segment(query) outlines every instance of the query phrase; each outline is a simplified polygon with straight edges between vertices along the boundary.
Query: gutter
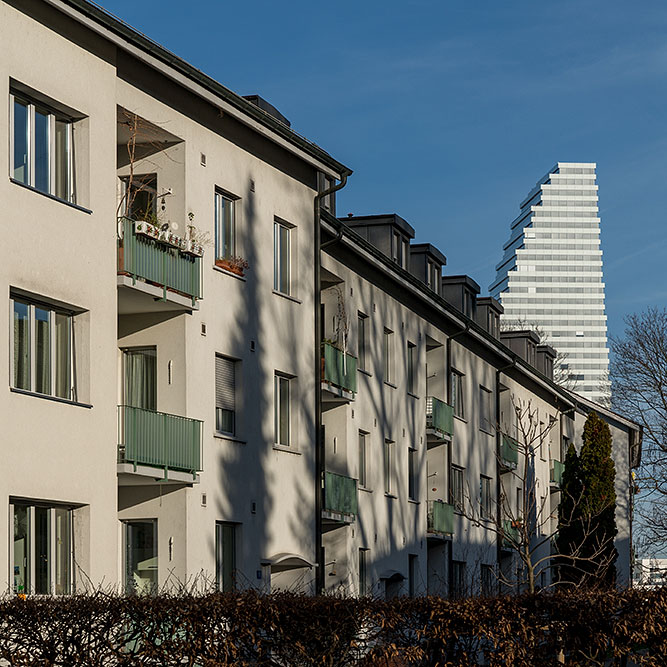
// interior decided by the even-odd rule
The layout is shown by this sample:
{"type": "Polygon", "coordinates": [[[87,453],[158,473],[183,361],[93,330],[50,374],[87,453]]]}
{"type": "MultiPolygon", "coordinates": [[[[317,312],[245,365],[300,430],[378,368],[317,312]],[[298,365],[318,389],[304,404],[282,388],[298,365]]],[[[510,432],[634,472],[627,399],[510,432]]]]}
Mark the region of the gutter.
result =
{"type": "Polygon", "coordinates": [[[314,416],[315,434],[315,506],[316,522],[315,526],[316,570],[316,594],[322,594],[324,590],[324,574],[325,566],[322,542],[322,498],[325,468],[321,388],[322,379],[321,354],[321,345],[322,337],[320,311],[321,297],[321,249],[339,241],[342,237],[342,231],[333,239],[321,245],[321,202],[323,198],[338,191],[346,185],[348,176],[353,172],[346,168],[341,175],[341,179],[339,183],[317,193],[314,198],[314,286],[314,342],[315,412],[314,416]]]}

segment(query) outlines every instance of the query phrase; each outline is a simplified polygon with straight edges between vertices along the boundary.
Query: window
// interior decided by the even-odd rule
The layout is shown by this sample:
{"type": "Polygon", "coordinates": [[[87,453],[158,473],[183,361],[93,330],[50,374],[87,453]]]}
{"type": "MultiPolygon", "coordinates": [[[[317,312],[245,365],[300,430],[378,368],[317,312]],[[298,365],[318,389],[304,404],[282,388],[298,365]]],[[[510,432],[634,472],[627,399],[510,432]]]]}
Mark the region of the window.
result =
{"type": "Polygon", "coordinates": [[[480,478],[480,514],[482,519],[493,519],[492,505],[491,478],[482,475],[480,478]]]}
{"type": "Polygon", "coordinates": [[[148,594],[156,592],[158,585],[158,556],[157,519],[145,519],[143,520],[133,520],[124,522],[125,560],[125,584],[127,593],[148,594]]]}
{"type": "Polygon", "coordinates": [[[398,231],[394,231],[392,237],[392,260],[402,268],[406,268],[409,255],[409,246],[408,242],[398,231]]]}
{"type": "Polygon", "coordinates": [[[19,93],[10,95],[11,125],[10,175],[14,180],[69,202],[75,202],[73,146],[73,119],[19,93]]]}
{"type": "Polygon", "coordinates": [[[416,346],[413,344],[408,342],[407,347],[407,391],[410,393],[416,393],[416,346]]]}
{"type": "Polygon", "coordinates": [[[464,596],[466,591],[466,562],[453,560],[452,563],[452,579],[451,596],[456,598],[464,596]]]}
{"type": "Polygon", "coordinates": [[[459,512],[463,512],[464,506],[464,469],[452,465],[450,472],[451,477],[450,502],[454,507],[455,511],[459,512]]]}
{"type": "Polygon", "coordinates": [[[290,242],[291,228],[285,224],[275,221],[274,224],[274,290],[287,295],[291,294],[290,259],[290,242]]]}
{"type": "Polygon", "coordinates": [[[125,406],[153,411],[157,411],[157,351],[155,347],[148,347],[144,348],[131,348],[123,350],[124,394],[123,401],[125,406]]]}
{"type": "Polygon", "coordinates": [[[418,568],[418,556],[415,554],[408,554],[408,593],[410,597],[414,597],[416,593],[417,584],[418,568]]]}
{"type": "Polygon", "coordinates": [[[368,336],[367,325],[368,317],[360,312],[358,314],[357,346],[358,360],[358,368],[362,370],[368,370],[367,367],[368,336]]]}
{"type": "Polygon", "coordinates": [[[12,387],[74,401],[76,395],[73,370],[73,318],[72,313],[18,297],[12,298],[13,326],[10,335],[11,340],[10,347],[12,371],[12,387]]]}
{"type": "Polygon", "coordinates": [[[361,488],[368,488],[368,456],[367,448],[368,434],[362,431],[359,431],[358,436],[359,459],[358,464],[358,483],[361,488]]]}
{"type": "Polygon", "coordinates": [[[384,447],[384,483],[385,493],[392,496],[394,489],[394,480],[393,480],[395,465],[395,443],[389,440],[385,440],[384,447]]]}
{"type": "Polygon", "coordinates": [[[465,419],[464,402],[464,375],[455,370],[451,370],[451,398],[454,415],[462,419],[465,419]]]}
{"type": "Polygon", "coordinates": [[[237,528],[236,524],[217,521],[215,527],[216,581],[216,587],[218,591],[225,592],[234,590],[236,583],[236,532],[237,528]]]}
{"type": "Polygon", "coordinates": [[[441,293],[440,292],[440,269],[438,265],[431,261],[427,261],[427,285],[431,290],[437,294],[441,293]]]}
{"type": "Polygon", "coordinates": [[[157,223],[157,175],[153,173],[151,174],[134,174],[131,179],[128,177],[122,179],[125,214],[128,218],[135,220],[146,220],[150,222],[157,223]]]}
{"type": "Polygon", "coordinates": [[[516,518],[520,521],[523,515],[524,511],[524,496],[522,487],[516,487],[516,518]]]}
{"type": "Polygon", "coordinates": [[[491,416],[492,414],[492,392],[484,387],[480,385],[479,389],[480,403],[480,429],[488,433],[492,433],[493,429],[493,424],[491,416]]]}
{"type": "Polygon", "coordinates": [[[13,590],[18,593],[53,594],[60,595],[72,593],[72,508],[36,503],[15,502],[9,506],[13,517],[13,539],[11,545],[12,550],[13,590]]]}
{"type": "Polygon", "coordinates": [[[409,447],[408,452],[408,498],[411,500],[417,500],[417,472],[418,468],[417,455],[417,450],[409,447]]]}
{"type": "Polygon", "coordinates": [[[237,200],[222,192],[216,190],[215,195],[215,258],[228,260],[236,256],[236,216],[237,200]]]}
{"type": "Polygon", "coordinates": [[[481,564],[481,570],[480,574],[481,582],[481,594],[484,596],[495,596],[496,594],[495,575],[493,566],[489,565],[481,564]]]}
{"type": "Polygon", "coordinates": [[[231,435],[236,435],[236,370],[239,362],[216,354],[215,363],[216,420],[216,431],[231,435]]]}
{"type": "Polygon", "coordinates": [[[384,382],[391,383],[393,379],[393,332],[385,327],[383,335],[383,362],[384,382]]]}
{"type": "Polygon", "coordinates": [[[368,549],[360,548],[358,553],[359,567],[359,596],[362,597],[369,594],[370,592],[368,577],[368,549]]]}
{"type": "Polygon", "coordinates": [[[282,374],[276,373],[274,377],[274,392],[275,442],[277,445],[290,446],[291,442],[291,407],[290,409],[291,395],[290,397],[292,379],[282,374]]]}

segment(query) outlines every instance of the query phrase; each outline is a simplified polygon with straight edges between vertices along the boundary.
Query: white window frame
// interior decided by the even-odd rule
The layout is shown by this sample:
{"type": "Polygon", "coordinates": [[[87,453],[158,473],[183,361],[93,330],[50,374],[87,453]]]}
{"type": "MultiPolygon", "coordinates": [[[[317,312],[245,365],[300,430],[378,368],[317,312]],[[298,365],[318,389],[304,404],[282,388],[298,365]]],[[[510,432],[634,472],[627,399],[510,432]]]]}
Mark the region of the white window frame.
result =
{"type": "Polygon", "coordinates": [[[417,501],[419,497],[419,478],[418,474],[419,470],[419,463],[417,459],[418,455],[418,450],[410,445],[407,451],[407,464],[408,486],[408,500],[417,501]]]}
{"type": "Polygon", "coordinates": [[[61,200],[75,203],[75,182],[73,151],[73,131],[74,121],[63,114],[58,114],[44,104],[34,102],[29,96],[10,92],[10,107],[9,142],[10,146],[9,163],[9,171],[11,180],[43,192],[35,186],[35,113],[37,109],[48,117],[48,138],[49,154],[48,158],[49,180],[49,186],[46,194],[59,198],[55,193],[56,187],[56,152],[55,147],[56,137],[55,126],[56,120],[67,123],[66,143],[67,165],[67,197],[61,200]],[[28,152],[27,160],[28,178],[28,184],[14,178],[14,144],[15,124],[14,113],[16,101],[26,106],[28,111],[28,130],[27,134],[28,152]]]}
{"type": "Polygon", "coordinates": [[[51,305],[17,295],[11,295],[9,304],[10,318],[9,339],[10,387],[19,391],[25,391],[42,396],[50,396],[63,401],[76,402],[76,394],[74,328],[74,314],[70,311],[59,308],[55,308],[51,305]],[[28,308],[30,357],[30,387],[26,389],[15,386],[14,331],[14,307],[15,301],[26,304],[28,308]],[[35,390],[36,384],[36,358],[35,307],[48,311],[50,336],[50,394],[44,394],[35,390]],[[56,351],[55,318],[56,313],[64,315],[68,318],[69,368],[69,397],[60,397],[55,393],[56,383],[56,351]]]}
{"type": "Polygon", "coordinates": [[[493,433],[493,424],[491,416],[492,412],[492,398],[493,396],[492,391],[479,384],[480,413],[480,421],[479,426],[480,430],[490,434],[493,433]]]}
{"type": "Polygon", "coordinates": [[[291,296],[293,292],[293,273],[292,268],[293,232],[294,226],[278,219],[274,219],[274,280],[273,287],[274,291],[287,296],[291,296]],[[286,240],[287,248],[285,254],[287,258],[287,266],[283,267],[281,259],[280,244],[280,230],[286,230],[286,240]],[[282,289],[281,282],[281,278],[285,269],[286,271],[286,290],[282,289]]]}
{"type": "Polygon", "coordinates": [[[457,370],[452,368],[450,374],[451,394],[451,398],[454,416],[459,418],[465,421],[465,375],[457,370]]]}
{"type": "Polygon", "coordinates": [[[230,260],[237,256],[237,239],[239,206],[237,203],[240,199],[219,188],[216,187],[214,201],[214,221],[215,237],[214,241],[215,245],[215,260],[230,260]],[[231,254],[227,256],[221,253],[220,224],[218,217],[219,208],[218,203],[219,197],[225,201],[225,206],[229,206],[231,211],[231,254]]]}
{"type": "Polygon", "coordinates": [[[384,439],[383,461],[384,489],[385,495],[391,496],[395,496],[395,485],[396,460],[395,452],[396,442],[389,439],[384,439]]]}
{"type": "Polygon", "coordinates": [[[358,432],[358,446],[359,450],[358,455],[358,479],[359,487],[363,489],[369,489],[369,450],[368,446],[369,440],[369,433],[360,429],[358,432]]]}
{"type": "Polygon", "coordinates": [[[357,343],[358,369],[368,372],[368,327],[369,317],[360,311],[358,311],[357,326],[357,343]]]}
{"type": "Polygon", "coordinates": [[[385,383],[393,384],[393,372],[394,350],[393,351],[394,343],[394,332],[385,327],[383,331],[383,379],[385,383]]]}
{"type": "Polygon", "coordinates": [[[292,447],[294,442],[292,411],[294,384],[294,377],[277,371],[274,374],[274,446],[279,448],[292,447]],[[286,412],[287,418],[287,443],[280,443],[281,420],[282,408],[280,397],[280,381],[286,381],[288,386],[287,397],[287,408],[286,412]]]}
{"type": "Polygon", "coordinates": [[[417,346],[413,343],[408,341],[406,347],[406,368],[407,392],[411,394],[417,394],[417,377],[418,373],[417,356],[417,346]]]}
{"type": "Polygon", "coordinates": [[[450,503],[453,507],[455,512],[462,513],[464,509],[465,497],[464,487],[465,483],[465,468],[452,464],[450,467],[450,476],[451,480],[450,489],[450,503]],[[455,476],[459,478],[459,484],[454,483],[455,476]]]}
{"type": "MultiPolygon", "coordinates": [[[[57,508],[67,511],[68,523],[68,530],[70,541],[69,549],[68,570],[68,589],[63,595],[70,595],[76,591],[74,563],[75,559],[74,549],[75,543],[73,513],[74,507],[32,500],[20,501],[10,500],[9,507],[9,577],[8,581],[13,582],[14,574],[14,514],[16,505],[26,506],[28,511],[28,554],[26,566],[28,577],[29,590],[22,592],[26,594],[34,594],[34,589],[36,570],[35,554],[36,534],[35,508],[39,507],[47,509],[49,513],[49,595],[55,595],[56,569],[56,549],[55,513],[57,508]]],[[[15,588],[12,582],[11,589],[15,588]]]]}
{"type": "Polygon", "coordinates": [[[482,519],[489,520],[493,519],[493,503],[491,481],[493,479],[485,475],[480,475],[480,516],[482,519]]]}

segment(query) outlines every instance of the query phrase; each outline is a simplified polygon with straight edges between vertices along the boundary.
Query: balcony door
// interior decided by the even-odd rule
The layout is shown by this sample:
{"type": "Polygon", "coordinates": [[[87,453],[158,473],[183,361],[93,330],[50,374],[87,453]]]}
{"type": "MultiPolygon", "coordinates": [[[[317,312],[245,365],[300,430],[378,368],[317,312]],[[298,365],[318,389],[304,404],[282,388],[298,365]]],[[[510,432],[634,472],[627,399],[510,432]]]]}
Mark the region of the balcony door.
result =
{"type": "Polygon", "coordinates": [[[127,593],[144,594],[156,593],[158,584],[157,520],[153,519],[133,520],[124,522],[125,562],[125,584],[127,593]]]}
{"type": "Polygon", "coordinates": [[[123,388],[124,394],[123,399],[124,405],[145,410],[156,411],[157,407],[156,395],[157,391],[157,355],[155,347],[124,349],[123,354],[123,367],[124,379],[123,388]]]}

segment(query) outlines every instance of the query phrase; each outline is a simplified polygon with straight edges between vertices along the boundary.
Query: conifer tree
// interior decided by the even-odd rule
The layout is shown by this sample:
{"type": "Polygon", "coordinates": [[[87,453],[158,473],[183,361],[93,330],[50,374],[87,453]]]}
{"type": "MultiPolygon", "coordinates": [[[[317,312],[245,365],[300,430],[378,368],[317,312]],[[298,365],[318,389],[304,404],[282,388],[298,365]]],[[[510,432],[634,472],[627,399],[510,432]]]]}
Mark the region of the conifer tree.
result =
{"type": "Polygon", "coordinates": [[[611,455],[612,440],[609,426],[594,412],[590,412],[584,427],[581,451],[578,457],[572,444],[566,456],[561,503],[559,507],[559,531],[557,546],[559,552],[563,557],[560,562],[560,581],[578,584],[614,585],[615,577],[615,563],[618,555],[613,542],[617,532],[615,517],[616,496],[614,487],[615,477],[615,467],[611,455]]]}

